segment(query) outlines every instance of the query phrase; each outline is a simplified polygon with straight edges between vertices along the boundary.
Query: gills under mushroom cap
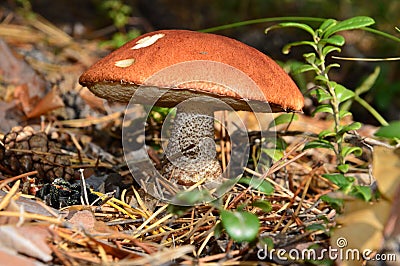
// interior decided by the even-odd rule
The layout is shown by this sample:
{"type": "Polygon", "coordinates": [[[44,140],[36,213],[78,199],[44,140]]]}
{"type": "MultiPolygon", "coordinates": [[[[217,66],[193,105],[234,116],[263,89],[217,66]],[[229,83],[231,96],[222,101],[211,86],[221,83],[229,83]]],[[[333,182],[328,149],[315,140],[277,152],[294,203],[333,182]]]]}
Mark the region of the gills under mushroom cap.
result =
{"type": "MultiPolygon", "coordinates": [[[[266,55],[253,48],[233,39],[223,36],[184,30],[161,30],[143,35],[131,41],[99,61],[90,68],[80,77],[79,82],[100,97],[117,101],[128,102],[139,86],[148,87],[151,94],[153,90],[165,89],[168,93],[157,103],[162,106],[173,107],[176,103],[200,94],[211,95],[225,101],[235,109],[248,110],[246,102],[251,101],[268,102],[274,112],[285,110],[300,111],[304,104],[304,98],[291,78],[286,74],[282,68],[266,55]],[[164,69],[180,63],[191,62],[189,61],[210,62],[218,62],[232,67],[242,72],[255,82],[261,92],[257,94],[251,88],[241,87],[235,92],[221,85],[197,81],[177,85],[171,84],[171,80],[159,80],[155,81],[150,79],[155,74],[164,69]]],[[[224,76],[224,70],[219,73],[213,73],[213,75],[224,76]]],[[[183,70],[176,75],[185,75],[185,71],[183,70]]]]}

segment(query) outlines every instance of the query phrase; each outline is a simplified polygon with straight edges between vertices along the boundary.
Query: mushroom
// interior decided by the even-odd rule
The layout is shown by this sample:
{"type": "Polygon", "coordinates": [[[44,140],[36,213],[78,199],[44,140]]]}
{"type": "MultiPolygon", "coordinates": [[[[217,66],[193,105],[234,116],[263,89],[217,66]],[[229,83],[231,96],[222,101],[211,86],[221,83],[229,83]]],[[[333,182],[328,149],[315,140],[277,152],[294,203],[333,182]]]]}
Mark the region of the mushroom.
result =
{"type": "Polygon", "coordinates": [[[214,111],[228,107],[239,110],[262,112],[300,111],[304,104],[304,98],[293,81],[278,64],[261,52],[236,40],[223,36],[184,30],[161,30],[143,35],[131,41],[94,64],[79,79],[80,84],[89,88],[95,95],[112,101],[129,102],[133,95],[140,102],[158,97],[155,105],[165,107],[178,106],[173,128],[165,151],[166,161],[163,167],[163,177],[182,185],[191,185],[204,179],[209,181],[222,180],[221,166],[216,158],[214,138],[214,111]],[[244,75],[255,83],[260,91],[255,91],[247,86],[234,85],[234,90],[223,84],[224,80],[233,82],[235,71],[244,75]],[[169,73],[174,73],[168,78],[151,78],[164,69],[169,69],[169,73]],[[206,80],[209,76],[218,77],[222,81],[206,80]],[[270,110],[263,108],[265,101],[270,105],[270,110]],[[227,68],[236,70],[228,74],[227,68]]]}

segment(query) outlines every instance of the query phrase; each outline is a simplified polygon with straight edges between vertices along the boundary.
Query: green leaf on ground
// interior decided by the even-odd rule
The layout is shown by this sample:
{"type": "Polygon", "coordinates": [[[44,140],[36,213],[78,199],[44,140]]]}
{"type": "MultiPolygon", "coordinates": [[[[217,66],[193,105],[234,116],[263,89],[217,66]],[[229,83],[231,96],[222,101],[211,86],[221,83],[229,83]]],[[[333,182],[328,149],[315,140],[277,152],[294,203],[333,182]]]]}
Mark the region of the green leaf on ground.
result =
{"type": "Polygon", "coordinates": [[[348,189],[352,186],[354,182],[354,178],[353,177],[345,176],[342,174],[335,173],[333,174],[323,174],[322,176],[330,181],[339,187],[341,191],[348,192],[348,189]]]}
{"type": "Polygon", "coordinates": [[[323,224],[319,224],[316,223],[309,225],[305,228],[307,232],[308,231],[313,231],[324,230],[322,231],[326,230],[326,228],[323,224]]]}
{"type": "Polygon", "coordinates": [[[225,229],[229,235],[232,239],[238,242],[250,242],[256,239],[260,225],[260,221],[256,215],[248,212],[238,211],[233,211],[221,210],[221,218],[222,224],[225,229]]]}
{"type": "Polygon", "coordinates": [[[268,155],[274,162],[276,162],[283,158],[284,154],[284,150],[277,149],[261,148],[261,151],[268,155]]]}
{"type": "Polygon", "coordinates": [[[354,186],[353,189],[350,194],[359,198],[360,198],[365,201],[370,201],[372,197],[372,193],[370,187],[366,186],[354,186]]]}
{"type": "Polygon", "coordinates": [[[271,202],[264,200],[257,200],[253,202],[252,205],[253,206],[257,207],[261,209],[265,212],[267,213],[271,211],[272,209],[272,207],[271,202]]]}
{"type": "Polygon", "coordinates": [[[347,173],[349,169],[350,166],[347,164],[340,164],[342,165],[338,165],[337,168],[340,172],[345,173],[347,173]]]}
{"type": "Polygon", "coordinates": [[[278,116],[272,121],[270,123],[268,126],[268,128],[271,128],[278,125],[283,124],[290,123],[290,122],[298,120],[298,116],[296,114],[292,114],[288,113],[286,114],[282,114],[278,116]]]}
{"type": "Polygon", "coordinates": [[[375,134],[376,136],[393,139],[396,138],[400,139],[400,121],[392,121],[394,122],[390,122],[388,126],[386,126],[379,128],[375,134]]]}
{"type": "Polygon", "coordinates": [[[324,195],[320,197],[321,200],[327,203],[334,208],[334,209],[339,210],[343,207],[344,200],[341,198],[332,197],[327,195],[324,195]]]}
{"type": "Polygon", "coordinates": [[[186,206],[192,206],[206,202],[209,202],[213,200],[213,199],[208,190],[202,189],[193,189],[195,190],[182,191],[176,194],[173,199],[171,203],[175,205],[186,206]]]}
{"type": "Polygon", "coordinates": [[[274,188],[271,183],[263,179],[254,177],[252,178],[243,177],[239,179],[238,183],[248,185],[253,188],[268,195],[272,194],[274,192],[274,188]]]}

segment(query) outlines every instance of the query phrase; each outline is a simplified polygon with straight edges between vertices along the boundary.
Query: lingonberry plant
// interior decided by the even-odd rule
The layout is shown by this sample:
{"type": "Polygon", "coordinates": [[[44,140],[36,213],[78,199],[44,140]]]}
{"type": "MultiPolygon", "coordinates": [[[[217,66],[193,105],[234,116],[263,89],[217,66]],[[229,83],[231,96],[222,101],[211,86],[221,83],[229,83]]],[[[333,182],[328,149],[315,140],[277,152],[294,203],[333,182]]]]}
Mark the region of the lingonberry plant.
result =
{"type": "Polygon", "coordinates": [[[331,69],[341,67],[338,63],[327,64],[327,57],[333,52],[340,52],[342,47],[345,43],[345,38],[337,33],[341,31],[359,29],[374,24],[374,20],[370,17],[360,16],[348,19],[340,22],[333,19],[327,19],[320,24],[319,28],[315,29],[304,23],[290,22],[281,23],[270,27],[266,29],[266,33],[272,29],[292,27],[302,29],[311,35],[311,40],[307,40],[290,43],[283,47],[283,53],[288,54],[292,47],[305,45],[312,47],[312,52],[303,54],[305,62],[297,66],[294,72],[299,73],[310,71],[315,72],[314,81],[315,85],[311,93],[317,98],[319,104],[314,111],[314,113],[328,113],[333,117],[334,125],[332,129],[320,131],[317,139],[309,141],[303,149],[318,148],[324,148],[332,150],[335,154],[337,159],[337,168],[341,173],[326,174],[325,177],[338,185],[341,190],[347,193],[355,194],[360,196],[367,200],[371,197],[370,192],[366,188],[353,185],[354,179],[343,175],[349,171],[349,164],[346,163],[346,158],[351,154],[358,156],[362,154],[362,149],[344,142],[345,134],[350,131],[360,129],[361,123],[357,122],[345,123],[343,118],[352,114],[348,111],[341,108],[341,104],[353,98],[355,93],[337,82],[331,80],[329,73],[331,69]]]}

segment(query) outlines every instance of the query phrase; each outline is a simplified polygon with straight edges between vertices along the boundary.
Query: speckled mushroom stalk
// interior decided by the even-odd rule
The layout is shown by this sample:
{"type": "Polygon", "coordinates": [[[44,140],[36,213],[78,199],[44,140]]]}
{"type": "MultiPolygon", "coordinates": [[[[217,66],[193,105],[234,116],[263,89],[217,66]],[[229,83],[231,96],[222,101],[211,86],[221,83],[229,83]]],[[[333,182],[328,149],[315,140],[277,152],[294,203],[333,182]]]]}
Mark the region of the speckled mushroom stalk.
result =
{"type": "Polygon", "coordinates": [[[221,167],[216,157],[216,149],[214,139],[214,116],[213,109],[203,103],[188,101],[181,104],[177,107],[177,111],[167,148],[165,152],[166,158],[163,167],[163,176],[172,181],[182,185],[192,185],[203,179],[210,181],[220,181],[222,172],[221,167]]]}

